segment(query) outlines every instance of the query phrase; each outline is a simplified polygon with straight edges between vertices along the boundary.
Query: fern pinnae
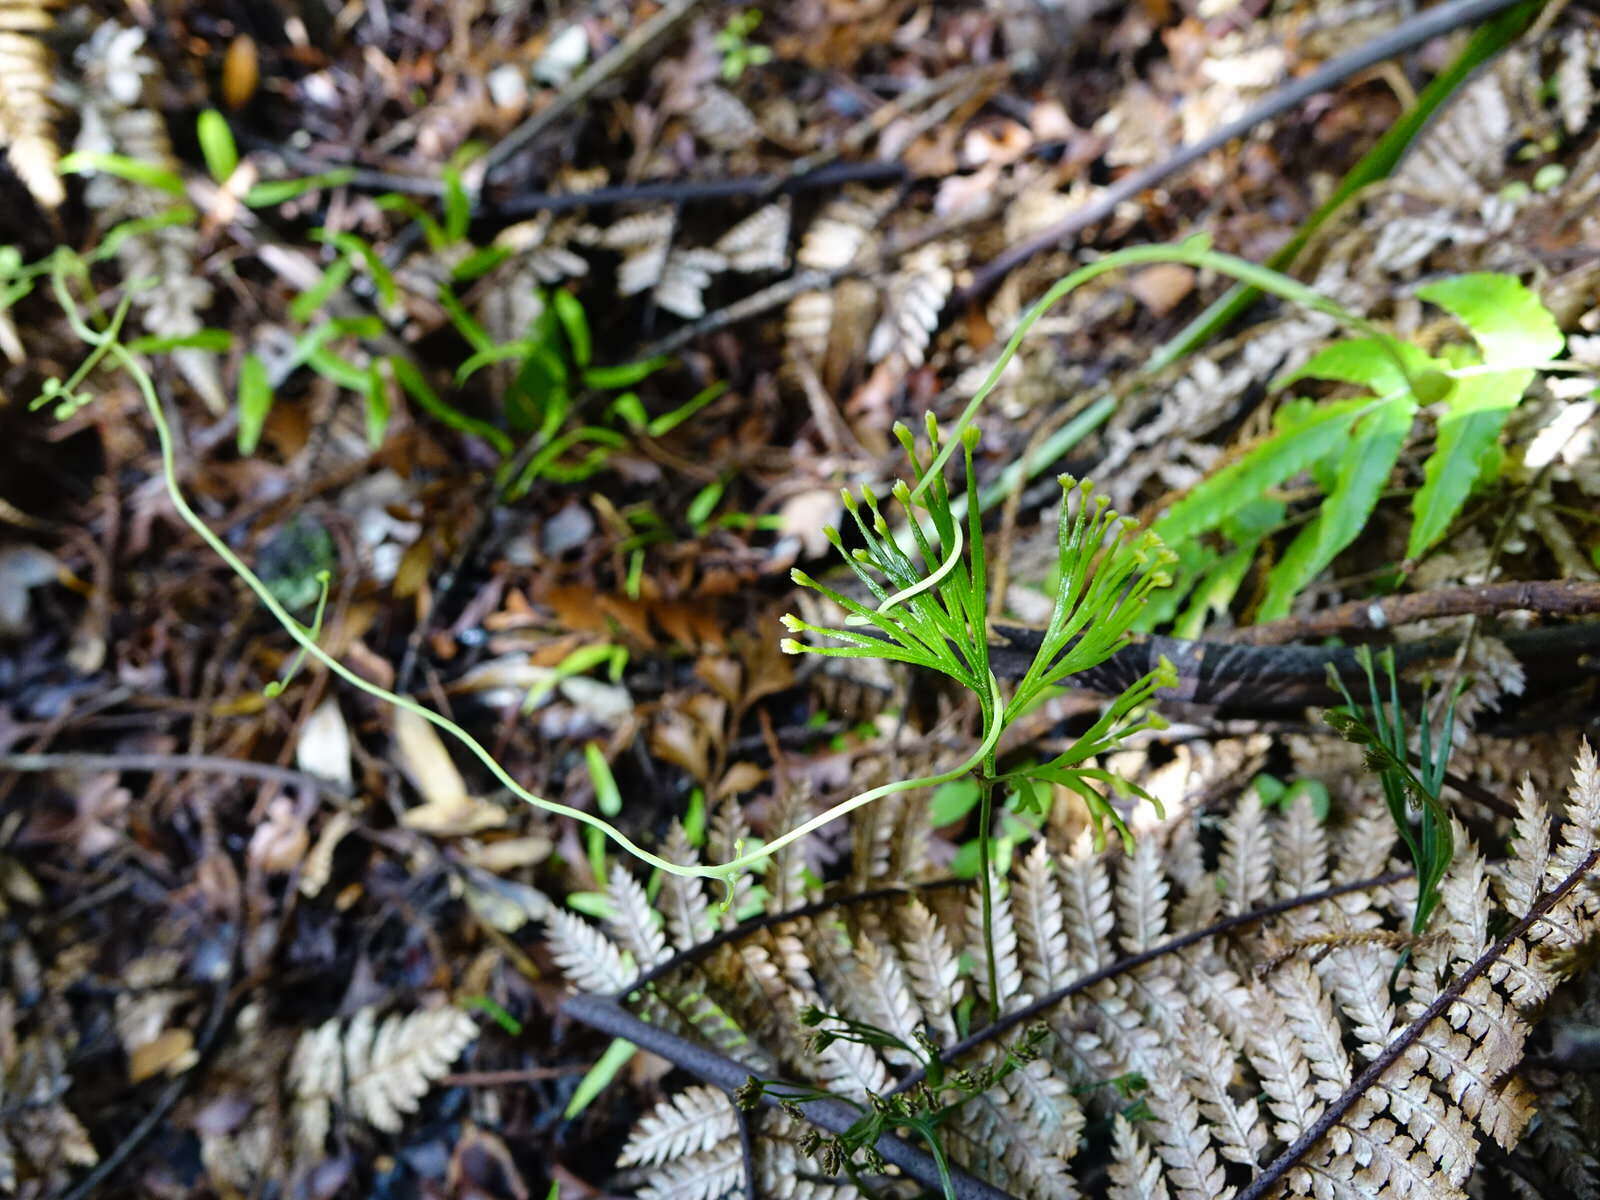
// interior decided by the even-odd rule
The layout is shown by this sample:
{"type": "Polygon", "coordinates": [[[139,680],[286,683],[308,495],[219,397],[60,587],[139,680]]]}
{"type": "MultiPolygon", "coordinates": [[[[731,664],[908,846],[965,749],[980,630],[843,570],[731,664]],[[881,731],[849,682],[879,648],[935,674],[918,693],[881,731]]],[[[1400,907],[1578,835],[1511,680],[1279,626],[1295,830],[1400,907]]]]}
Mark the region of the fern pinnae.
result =
{"type": "Polygon", "coordinates": [[[1450,942],[1452,960],[1462,965],[1472,962],[1489,942],[1488,923],[1490,912],[1489,882],[1486,866],[1473,841],[1464,828],[1452,818],[1455,855],[1441,885],[1445,924],[1450,942]]]}
{"type": "Polygon", "coordinates": [[[743,1175],[743,1152],[737,1135],[724,1139],[710,1148],[657,1165],[650,1173],[649,1180],[637,1193],[641,1200],[720,1200],[738,1185],[743,1175]]]}
{"type": "Polygon", "coordinates": [[[1137,840],[1133,853],[1122,858],[1118,875],[1116,893],[1120,945],[1124,954],[1131,956],[1148,950],[1165,938],[1167,931],[1167,900],[1169,889],[1163,870],[1161,850],[1158,837],[1148,835],[1137,840]]]}
{"type": "Polygon", "coordinates": [[[424,1094],[446,1073],[468,1044],[479,1035],[472,1016],[449,1006],[404,1015],[394,1014],[378,1024],[374,1007],[359,1008],[341,1033],[338,1018],[301,1039],[308,1052],[295,1058],[298,1069],[291,1072],[301,1107],[316,1107],[342,1095],[352,1114],[380,1130],[392,1133],[401,1130],[403,1116],[416,1111],[424,1094]],[[332,1048],[331,1063],[315,1064],[314,1058],[332,1048]],[[342,1048],[343,1092],[336,1086],[342,1048]]]}
{"type": "Polygon", "coordinates": [[[632,965],[614,943],[582,918],[563,909],[552,909],[547,920],[547,935],[554,960],[569,980],[581,990],[602,994],[618,993],[631,984],[636,974],[632,965]]]}
{"type": "Polygon", "coordinates": [[[1084,976],[1110,965],[1116,958],[1110,941],[1115,922],[1110,879],[1104,855],[1093,852],[1086,831],[1061,864],[1061,883],[1071,969],[1075,976],[1084,976]]]}
{"type": "Polygon", "coordinates": [[[709,1149],[725,1139],[737,1135],[737,1115],[726,1094],[715,1087],[696,1085],[662,1100],[636,1124],[618,1161],[619,1166],[655,1163],[709,1149]]]}
{"type": "MultiPolygon", "coordinates": [[[[1590,857],[1600,839],[1600,760],[1586,737],[1580,745],[1564,812],[1565,820],[1558,845],[1546,869],[1547,886],[1553,885],[1574,871],[1577,865],[1590,857]]],[[[1589,899],[1591,907],[1596,900],[1591,889],[1589,899]]]]}
{"type": "Polygon", "coordinates": [[[1272,855],[1265,807],[1255,797],[1247,795],[1223,824],[1223,847],[1218,872],[1223,887],[1223,911],[1230,916],[1247,912],[1267,897],[1271,884],[1272,855]]]}
{"type": "Polygon", "coordinates": [[[1280,1000],[1289,1026],[1295,1033],[1318,1080],[1314,1090],[1323,1099],[1335,1098],[1350,1083],[1350,1065],[1342,1044],[1343,1036],[1326,993],[1319,978],[1305,958],[1296,956],[1268,974],[1267,985],[1280,1000]]]}
{"type": "Polygon", "coordinates": [[[1493,872],[1497,893],[1508,912],[1520,915],[1529,911],[1545,886],[1546,869],[1549,864],[1552,833],[1549,810],[1537,792],[1530,777],[1525,777],[1517,792],[1516,811],[1509,856],[1493,872]]]}
{"type": "Polygon", "coordinates": [[[1071,963],[1068,956],[1068,940],[1065,930],[1063,907],[1055,860],[1042,839],[1020,862],[1012,890],[1013,909],[1024,963],[1027,989],[1034,997],[1049,994],[1070,981],[1071,963]]]}
{"type": "Polygon", "coordinates": [[[660,927],[660,919],[651,904],[644,888],[628,870],[619,864],[614,864],[608,877],[607,894],[611,902],[611,910],[606,923],[616,941],[633,956],[635,962],[642,970],[652,967],[668,958],[669,951],[660,927]]]}
{"type": "Polygon", "coordinates": [[[817,1056],[817,1065],[828,1090],[864,1103],[873,1095],[885,1095],[893,1086],[893,1078],[879,1055],[872,1047],[842,1038],[828,1042],[817,1056]]]}
{"type": "MultiPolygon", "coordinates": [[[[914,1046],[920,1018],[895,951],[873,937],[858,935],[855,945],[856,985],[848,992],[853,1006],[859,1010],[859,1018],[894,1036],[908,1047],[914,1046]]],[[[883,1054],[892,1063],[905,1066],[914,1065],[919,1061],[909,1049],[898,1047],[884,1047],[883,1054]]]]}
{"type": "MultiPolygon", "coordinates": [[[[976,990],[981,997],[988,1001],[994,1013],[999,1014],[1011,1007],[1021,991],[1022,979],[1018,956],[1018,942],[1009,888],[1002,886],[1002,881],[995,879],[993,883],[993,901],[988,932],[993,946],[996,977],[991,979],[982,967],[976,973],[976,990]]],[[[966,946],[981,962],[986,941],[981,895],[973,894],[966,907],[966,946]]]]}
{"type": "MultiPolygon", "coordinates": [[[[1316,814],[1311,796],[1307,790],[1301,789],[1273,829],[1273,851],[1276,868],[1275,892],[1279,899],[1316,893],[1328,887],[1328,839],[1326,827],[1316,814]]],[[[1308,932],[1321,922],[1321,912],[1309,909],[1300,909],[1291,921],[1298,933],[1308,932]]]]}
{"type": "Polygon", "coordinates": [[[1316,1099],[1311,1076],[1311,1066],[1299,1041],[1294,1035],[1275,995],[1258,981],[1251,988],[1258,1019],[1250,1034],[1249,1060],[1260,1080],[1267,1106],[1275,1118],[1274,1133],[1282,1141],[1289,1142],[1303,1135],[1313,1124],[1322,1110],[1322,1102],[1316,1099]]]}
{"type": "Polygon", "coordinates": [[[1197,816],[1189,815],[1170,823],[1166,852],[1166,870],[1170,879],[1182,889],[1182,893],[1172,906],[1172,924],[1174,929],[1186,931],[1204,927],[1214,922],[1220,910],[1221,898],[1214,884],[1214,879],[1207,867],[1197,831],[1199,822],[1197,816]]]}
{"type": "MultiPolygon", "coordinates": [[[[1407,1072],[1404,1063],[1414,1063],[1413,1051],[1419,1039],[1488,972],[1515,942],[1531,934],[1542,940],[1553,940],[1559,918],[1583,918],[1586,900],[1574,896],[1600,857],[1600,851],[1591,851],[1556,885],[1544,894],[1527,914],[1471,964],[1395,1037],[1318,1120],[1315,1125],[1301,1133],[1252,1183],[1240,1200],[1258,1200],[1338,1124],[1364,1104],[1370,1112],[1369,1089],[1382,1083],[1392,1068],[1413,1075],[1416,1067],[1407,1072]]],[[[1588,796],[1574,797],[1579,812],[1586,808],[1588,796]]],[[[1461,1169],[1471,1169],[1471,1158],[1461,1169]]]]}
{"type": "Polygon", "coordinates": [[[964,992],[965,980],[961,977],[959,962],[941,924],[919,898],[913,897],[898,910],[899,945],[909,985],[918,1005],[931,1026],[935,1038],[945,1045],[953,1043],[957,1036],[953,1013],[964,992]]]}
{"type": "Polygon", "coordinates": [[[1158,1133],[1157,1152],[1167,1166],[1167,1180],[1173,1189],[1177,1200],[1226,1200],[1236,1190],[1225,1183],[1225,1171],[1212,1148],[1210,1135],[1202,1123],[1199,1104],[1178,1073],[1170,1054],[1164,1053],[1157,1058],[1153,1072],[1147,1078],[1146,1101],[1154,1115],[1154,1124],[1158,1133]]]}
{"type": "Polygon", "coordinates": [[[1119,1113],[1113,1119],[1113,1160],[1109,1168],[1110,1181],[1109,1200],[1172,1200],[1158,1163],[1145,1143],[1140,1139],[1131,1123],[1119,1113]]]}
{"type": "Polygon", "coordinates": [[[1267,1142],[1266,1128],[1258,1121],[1258,1101],[1252,1097],[1236,1102],[1228,1090],[1235,1071],[1236,1051],[1218,1029],[1201,1014],[1191,1013],[1183,1022],[1179,1044],[1185,1084],[1197,1101],[1202,1115],[1210,1124],[1222,1159],[1254,1167],[1267,1142]]]}
{"type": "MultiPolygon", "coordinates": [[[[660,904],[665,915],[667,931],[673,945],[680,952],[688,951],[702,943],[716,927],[702,880],[667,874],[663,874],[660,904]]],[[[700,857],[679,821],[674,820],[665,843],[663,854],[670,862],[685,866],[699,864],[700,857]]]]}
{"type": "Polygon", "coordinates": [[[1389,995],[1391,959],[1379,946],[1360,942],[1334,946],[1323,961],[1321,972],[1324,982],[1352,1026],[1360,1053],[1368,1060],[1378,1055],[1394,1033],[1397,1014],[1389,995]]]}

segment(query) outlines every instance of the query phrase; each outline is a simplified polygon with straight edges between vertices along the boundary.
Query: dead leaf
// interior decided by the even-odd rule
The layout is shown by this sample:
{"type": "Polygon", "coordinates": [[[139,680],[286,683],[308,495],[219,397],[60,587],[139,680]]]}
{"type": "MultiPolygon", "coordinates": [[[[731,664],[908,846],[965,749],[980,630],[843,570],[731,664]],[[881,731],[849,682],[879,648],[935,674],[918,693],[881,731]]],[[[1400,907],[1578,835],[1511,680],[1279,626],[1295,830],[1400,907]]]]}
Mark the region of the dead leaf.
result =
{"type": "Polygon", "coordinates": [[[248,859],[251,865],[267,874],[282,874],[293,870],[303,858],[310,843],[304,820],[298,815],[296,803],[280,795],[268,804],[267,819],[256,827],[249,842],[248,859]]]}
{"type": "Polygon", "coordinates": [[[339,842],[355,828],[355,820],[344,810],[336,810],[324,826],[309,854],[305,858],[298,884],[299,892],[308,898],[315,898],[326,885],[331,874],[333,854],[339,842]]]}
{"type": "Polygon", "coordinates": [[[243,107],[254,93],[259,81],[259,57],[255,41],[247,34],[239,34],[230,42],[224,57],[221,78],[221,88],[223,103],[230,109],[236,110],[243,107]]]}
{"type": "Polygon", "coordinates": [[[716,789],[716,796],[720,798],[739,795],[755,788],[767,778],[767,772],[755,764],[747,761],[733,764],[723,775],[716,789]]]}
{"type": "Polygon", "coordinates": [[[425,802],[402,813],[401,823],[408,828],[438,836],[458,836],[505,825],[510,817],[504,809],[468,794],[465,783],[433,725],[414,713],[402,709],[395,714],[394,736],[397,762],[425,802]]]}
{"type": "Polygon", "coordinates": [[[487,871],[499,873],[527,866],[536,866],[547,860],[553,848],[553,842],[541,834],[482,843],[473,841],[464,844],[464,855],[467,861],[487,871]]]}
{"type": "Polygon", "coordinates": [[[198,1061],[192,1032],[185,1028],[173,1028],[164,1031],[154,1039],[135,1048],[129,1056],[128,1070],[130,1083],[137,1083],[163,1073],[175,1077],[198,1061]]]}
{"type": "Polygon", "coordinates": [[[1192,292],[1195,282],[1195,271],[1190,267],[1174,263],[1164,263],[1151,266],[1135,274],[1127,285],[1130,292],[1155,316],[1163,317],[1192,292]]]}
{"type": "Polygon", "coordinates": [[[703,781],[707,775],[710,740],[704,729],[685,715],[669,710],[664,710],[658,713],[650,732],[650,748],[652,753],[665,761],[682,768],[697,780],[703,781]]]}
{"type": "Polygon", "coordinates": [[[336,698],[330,697],[323,701],[302,726],[296,748],[296,764],[301,771],[339,785],[346,791],[353,790],[350,735],[336,698]]]}
{"type": "Polygon", "coordinates": [[[796,536],[801,539],[806,556],[813,558],[826,554],[829,546],[824,530],[825,526],[836,526],[842,513],[839,490],[831,488],[818,488],[799,493],[787,499],[779,509],[780,530],[783,534],[796,536]]]}
{"type": "Polygon", "coordinates": [[[27,544],[0,548],[0,636],[22,636],[29,631],[30,590],[53,581],[59,576],[60,568],[55,558],[42,549],[27,544]]]}

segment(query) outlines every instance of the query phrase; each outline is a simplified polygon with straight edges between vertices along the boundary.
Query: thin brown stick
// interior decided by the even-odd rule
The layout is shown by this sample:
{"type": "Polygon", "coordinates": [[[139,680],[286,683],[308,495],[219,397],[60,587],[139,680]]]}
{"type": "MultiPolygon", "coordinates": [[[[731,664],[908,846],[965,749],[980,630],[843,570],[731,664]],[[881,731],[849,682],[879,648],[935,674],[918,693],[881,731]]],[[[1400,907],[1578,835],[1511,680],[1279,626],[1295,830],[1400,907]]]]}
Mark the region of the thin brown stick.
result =
{"type": "Polygon", "coordinates": [[[1288,618],[1230,632],[1222,640],[1249,645],[1275,645],[1359,632],[1373,632],[1432,618],[1469,615],[1490,616],[1512,611],[1530,611],[1545,616],[1578,616],[1600,612],[1600,582],[1580,580],[1548,580],[1519,582],[1437,589],[1420,593],[1349,602],[1305,617],[1288,618]]]}
{"type": "Polygon", "coordinates": [[[130,771],[153,772],[186,771],[231,775],[291,786],[308,787],[338,798],[349,798],[351,792],[338,783],[287,767],[219,756],[191,754],[121,753],[101,754],[71,753],[25,753],[0,755],[0,771],[29,772],[65,771],[130,771]]]}

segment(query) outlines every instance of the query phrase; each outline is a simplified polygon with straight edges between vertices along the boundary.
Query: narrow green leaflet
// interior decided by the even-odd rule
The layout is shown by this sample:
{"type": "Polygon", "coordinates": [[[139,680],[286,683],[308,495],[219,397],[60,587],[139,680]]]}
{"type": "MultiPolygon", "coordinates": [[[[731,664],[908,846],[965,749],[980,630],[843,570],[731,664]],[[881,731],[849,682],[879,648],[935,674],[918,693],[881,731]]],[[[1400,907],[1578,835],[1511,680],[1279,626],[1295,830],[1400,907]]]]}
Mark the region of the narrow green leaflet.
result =
{"type": "Polygon", "coordinates": [[[1335,450],[1356,420],[1372,402],[1359,398],[1322,405],[1309,413],[1290,404],[1277,415],[1282,430],[1200,484],[1151,527],[1167,544],[1180,544],[1187,539],[1216,527],[1234,512],[1335,450]]]}
{"type": "Polygon", "coordinates": [[[372,360],[367,367],[364,394],[365,398],[364,409],[365,430],[369,446],[375,451],[382,445],[388,426],[391,414],[388,393],[378,362],[372,360]]]}
{"type": "Polygon", "coordinates": [[[1458,378],[1439,421],[1436,448],[1425,465],[1425,483],[1413,501],[1413,524],[1406,555],[1414,559],[1439,542],[1496,453],[1501,428],[1533,378],[1536,367],[1556,357],[1565,343],[1554,319],[1535,294],[1511,276],[1478,273],[1441,280],[1418,289],[1419,296],[1451,312],[1468,328],[1481,350],[1485,367],[1505,364],[1508,370],[1458,378]]]}
{"type": "Polygon", "coordinates": [[[232,175],[238,164],[239,158],[235,141],[225,117],[215,109],[206,109],[199,114],[196,124],[197,138],[210,175],[219,184],[224,184],[232,175]]]}
{"type": "Polygon", "coordinates": [[[460,431],[484,438],[505,458],[515,452],[511,440],[503,431],[488,423],[463,413],[443,401],[413,364],[398,356],[390,356],[388,362],[396,380],[407,394],[426,411],[443,423],[460,431]]]}
{"type": "Polygon", "coordinates": [[[63,174],[79,174],[100,171],[140,185],[151,187],[181,197],[184,191],[181,178],[174,172],[156,164],[119,154],[78,151],[61,158],[58,169],[63,174]]]}
{"type": "Polygon", "coordinates": [[[256,184],[245,195],[244,202],[247,207],[254,208],[266,207],[281,204],[314,190],[341,186],[354,177],[354,171],[348,168],[340,168],[326,172],[296,179],[266,181],[256,184]]]}
{"type": "Polygon", "coordinates": [[[273,402],[273,395],[266,368],[262,360],[254,354],[246,354],[241,361],[238,384],[238,446],[241,456],[248,456],[254,453],[273,402]]]}
{"type": "Polygon", "coordinates": [[[573,358],[580,370],[588,367],[592,357],[592,342],[588,322],[582,305],[573,294],[563,289],[557,289],[550,295],[555,312],[565,331],[572,350],[573,358]]]}
{"type": "Polygon", "coordinates": [[[1316,518],[1299,533],[1269,574],[1267,592],[1256,618],[1262,622],[1287,616],[1292,599],[1361,533],[1387,482],[1410,431],[1417,408],[1417,399],[1408,392],[1387,401],[1359,422],[1340,459],[1335,483],[1316,518]]]}

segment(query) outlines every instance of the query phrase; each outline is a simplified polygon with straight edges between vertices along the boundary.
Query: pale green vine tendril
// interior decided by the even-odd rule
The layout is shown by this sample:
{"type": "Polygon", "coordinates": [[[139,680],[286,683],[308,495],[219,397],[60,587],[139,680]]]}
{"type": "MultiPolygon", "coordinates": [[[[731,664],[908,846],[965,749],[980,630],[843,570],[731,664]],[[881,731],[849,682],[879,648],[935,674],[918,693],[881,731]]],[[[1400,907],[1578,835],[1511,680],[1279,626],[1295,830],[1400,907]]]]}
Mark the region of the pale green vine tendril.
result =
{"type": "MultiPolygon", "coordinates": [[[[331,584],[331,572],[325,569],[317,572],[316,577],[319,587],[319,595],[309,633],[310,640],[315,641],[320,637],[331,584]]],[[[278,697],[292,680],[302,666],[307,653],[305,646],[300,646],[283,677],[268,683],[263,689],[263,695],[270,700],[278,697]]]]}
{"type": "MultiPolygon", "coordinates": [[[[1394,360],[1404,378],[1411,379],[1395,337],[1327,297],[1292,278],[1238,257],[1211,250],[1209,235],[1198,234],[1176,245],[1134,246],[1107,255],[1072,272],[1052,286],[1024,315],[986,378],[963,409],[945,446],[936,454],[911,491],[912,498],[918,498],[943,469],[1028,332],[1050,308],[1081,285],[1116,269],[1148,263],[1180,263],[1214,270],[1260,290],[1330,316],[1376,340],[1394,360]]],[[[961,550],[957,547],[938,568],[942,574],[961,550]]]]}
{"type": "MultiPolygon", "coordinates": [[[[158,440],[165,488],[177,514],[242,581],[303,651],[348,685],[379,700],[424,719],[465,747],[502,785],[523,801],[553,815],[567,817],[599,832],[621,850],[644,864],[680,877],[718,879],[730,883],[734,877],[831,822],[887,795],[933,786],[959,778],[977,766],[999,741],[998,724],[969,758],[949,770],[928,777],[890,782],[851,797],[755,849],[721,864],[694,866],[679,865],[645,849],[600,817],[536,795],[519,783],[476,738],[450,719],[361,677],[320,647],[307,628],[291,615],[258,577],[197,514],[186,500],[178,480],[173,432],[149,374],[135,356],[115,339],[115,325],[98,332],[87,324],[58,270],[56,276],[64,311],[76,335],[98,353],[96,359],[110,357],[132,377],[148,410],[158,440]]],[[[999,682],[990,674],[991,702],[1002,704],[999,682]]]]}
{"type": "MultiPolygon", "coordinates": [[[[887,795],[933,786],[959,778],[980,765],[997,744],[1005,721],[991,721],[982,745],[960,765],[935,775],[887,783],[856,794],[752,851],[715,866],[684,866],[647,851],[600,817],[538,796],[519,784],[480,742],[451,720],[361,677],[322,649],[308,630],[286,610],[256,574],[205,523],[187,503],[178,481],[173,433],[149,375],[136,356],[116,339],[131,302],[126,292],[103,332],[90,328],[66,283],[66,271],[81,260],[59,250],[50,265],[54,288],[74,333],[93,350],[68,382],[75,387],[102,359],[110,357],[132,377],[147,407],[159,443],[165,487],[178,515],[249,589],[303,651],[351,687],[429,722],[464,746],[498,782],[523,801],[553,815],[567,817],[597,831],[638,861],[679,877],[728,880],[825,825],[887,795]]],[[[1215,270],[1280,297],[1330,315],[1390,347],[1392,337],[1304,285],[1241,259],[1212,251],[1202,235],[1178,245],[1135,247],[1119,251],[1080,268],[1053,286],[1024,316],[988,377],[963,410],[953,431],[908,494],[919,498],[935,480],[958,445],[965,443],[971,422],[1032,325],[1060,299],[1084,283],[1113,270],[1144,263],[1175,262],[1215,270]]],[[[957,521],[947,551],[931,577],[882,602],[885,611],[937,584],[954,569],[964,546],[957,521]]],[[[1002,713],[1005,704],[996,677],[987,671],[992,709],[1002,713]]],[[[76,392],[59,384],[46,399],[76,392]]]]}
{"type": "MultiPolygon", "coordinates": [[[[949,771],[923,778],[891,782],[855,795],[751,852],[721,864],[706,866],[682,866],[645,850],[605,820],[578,809],[540,797],[516,781],[485,747],[457,723],[411,700],[362,678],[321,648],[298,621],[284,609],[263,583],[191,509],[177,485],[172,432],[147,374],[125,347],[112,343],[109,352],[136,379],[158,436],[168,493],[180,517],[239,576],[303,651],[346,683],[371,696],[424,719],[455,739],[477,758],[501,784],[525,802],[554,815],[568,817],[598,831],[627,854],[648,865],[680,877],[726,879],[761,862],[824,825],[888,794],[936,785],[960,777],[977,765],[998,740],[999,729],[967,760],[949,771]]],[[[1000,696],[998,681],[990,677],[996,704],[1000,696]]]]}

